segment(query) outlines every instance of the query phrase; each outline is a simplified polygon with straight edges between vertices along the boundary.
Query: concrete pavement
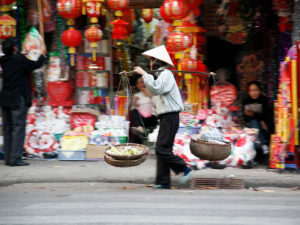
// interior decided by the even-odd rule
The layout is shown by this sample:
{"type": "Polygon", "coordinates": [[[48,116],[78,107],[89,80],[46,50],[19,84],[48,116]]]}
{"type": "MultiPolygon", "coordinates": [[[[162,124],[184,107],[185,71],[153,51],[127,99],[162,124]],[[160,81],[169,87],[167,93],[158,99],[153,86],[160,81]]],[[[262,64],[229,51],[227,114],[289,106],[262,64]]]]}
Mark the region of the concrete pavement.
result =
{"type": "MultiPolygon", "coordinates": [[[[110,166],[103,161],[92,162],[82,161],[68,161],[46,160],[30,159],[26,161],[32,165],[24,167],[11,167],[5,166],[3,160],[0,161],[0,186],[21,183],[54,183],[77,182],[95,182],[120,183],[153,184],[155,179],[156,163],[155,156],[152,155],[141,165],[137,167],[123,168],[118,168],[110,166]]],[[[242,179],[245,181],[246,187],[284,187],[289,188],[296,187],[300,187],[300,174],[298,173],[286,172],[282,174],[265,168],[261,166],[261,167],[250,169],[246,169],[228,168],[220,170],[214,169],[206,169],[194,171],[193,178],[221,178],[232,177],[242,179]]],[[[172,185],[177,187],[180,176],[172,176],[172,185]]]]}
{"type": "Polygon", "coordinates": [[[259,188],[255,191],[246,189],[240,190],[187,190],[183,189],[175,190],[153,190],[142,184],[118,184],[94,183],[66,183],[18,184],[0,187],[0,225],[252,225],[256,224],[263,225],[299,225],[300,217],[300,191],[296,190],[277,188],[259,188]]]}

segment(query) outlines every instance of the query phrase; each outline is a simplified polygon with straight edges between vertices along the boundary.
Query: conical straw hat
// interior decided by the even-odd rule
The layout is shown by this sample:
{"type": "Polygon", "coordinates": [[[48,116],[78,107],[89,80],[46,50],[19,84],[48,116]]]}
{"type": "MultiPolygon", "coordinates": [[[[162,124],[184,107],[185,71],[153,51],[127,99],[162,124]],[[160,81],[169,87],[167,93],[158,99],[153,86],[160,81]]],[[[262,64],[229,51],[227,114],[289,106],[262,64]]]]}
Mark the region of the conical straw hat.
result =
{"type": "Polygon", "coordinates": [[[141,54],[144,56],[152,57],[162,61],[174,67],[174,65],[165,46],[163,45],[157,47],[144,52],[141,54]]]}

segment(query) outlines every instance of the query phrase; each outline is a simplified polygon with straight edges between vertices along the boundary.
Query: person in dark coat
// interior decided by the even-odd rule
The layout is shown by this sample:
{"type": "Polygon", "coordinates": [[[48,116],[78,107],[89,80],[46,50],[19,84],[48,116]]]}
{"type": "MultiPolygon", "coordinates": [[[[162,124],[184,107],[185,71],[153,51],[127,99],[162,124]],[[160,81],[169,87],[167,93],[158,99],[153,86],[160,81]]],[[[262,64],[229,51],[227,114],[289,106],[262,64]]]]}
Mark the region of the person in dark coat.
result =
{"type": "Polygon", "coordinates": [[[270,126],[272,115],[271,107],[269,106],[269,102],[267,97],[263,95],[260,83],[256,81],[253,81],[248,84],[248,94],[247,98],[243,101],[242,105],[244,121],[246,122],[247,127],[259,129],[258,137],[262,146],[263,151],[266,155],[269,151],[268,145],[269,143],[269,135],[270,126]]]}
{"type": "Polygon", "coordinates": [[[45,48],[41,49],[42,54],[37,61],[29,60],[26,56],[26,52],[22,52],[25,54],[17,54],[18,50],[14,38],[7,38],[2,44],[2,49],[5,55],[0,58],[0,64],[2,68],[3,86],[0,95],[0,105],[2,108],[3,128],[4,142],[4,150],[5,164],[12,166],[25,166],[29,164],[22,161],[22,154],[25,136],[26,118],[28,109],[31,105],[31,93],[30,72],[42,66],[45,61],[45,56],[46,52],[45,48]]]}

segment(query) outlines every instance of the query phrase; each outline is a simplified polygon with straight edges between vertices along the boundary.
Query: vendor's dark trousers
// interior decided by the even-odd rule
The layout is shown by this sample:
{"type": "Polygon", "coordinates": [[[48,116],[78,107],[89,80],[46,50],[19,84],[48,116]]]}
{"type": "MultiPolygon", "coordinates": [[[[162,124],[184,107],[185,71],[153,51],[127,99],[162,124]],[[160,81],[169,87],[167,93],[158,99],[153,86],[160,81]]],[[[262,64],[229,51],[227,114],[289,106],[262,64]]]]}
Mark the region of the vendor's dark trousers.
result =
{"type": "Polygon", "coordinates": [[[132,121],[132,125],[133,127],[137,127],[142,126],[142,128],[144,123],[145,128],[151,127],[155,127],[157,124],[157,117],[153,115],[150,117],[146,118],[140,115],[140,114],[137,109],[133,109],[131,112],[132,121]]]}
{"type": "Polygon", "coordinates": [[[28,107],[25,102],[25,100],[22,96],[21,101],[19,106],[9,107],[2,107],[3,128],[4,144],[4,151],[5,163],[8,165],[14,164],[20,162],[22,158],[22,153],[24,144],[25,134],[26,118],[28,107]]]}
{"type": "Polygon", "coordinates": [[[173,154],[173,144],[175,136],[179,127],[179,112],[175,112],[171,113],[164,114],[160,116],[160,127],[159,131],[156,145],[157,165],[156,184],[165,185],[170,185],[170,168],[177,174],[184,171],[186,164],[183,159],[173,154]]]}

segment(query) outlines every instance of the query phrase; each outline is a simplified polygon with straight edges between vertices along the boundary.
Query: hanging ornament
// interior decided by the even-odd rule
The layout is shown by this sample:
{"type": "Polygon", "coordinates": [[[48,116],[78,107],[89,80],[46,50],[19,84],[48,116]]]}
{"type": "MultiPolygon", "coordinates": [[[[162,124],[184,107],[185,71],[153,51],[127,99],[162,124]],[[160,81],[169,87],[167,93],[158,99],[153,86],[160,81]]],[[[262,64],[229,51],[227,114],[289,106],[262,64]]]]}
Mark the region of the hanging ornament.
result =
{"type": "MultiPolygon", "coordinates": [[[[183,58],[179,63],[181,70],[186,71],[193,71],[206,72],[207,70],[206,66],[205,65],[202,61],[198,60],[196,60],[189,58],[183,58]]],[[[193,74],[196,75],[198,74],[193,74]]]]}
{"type": "Polygon", "coordinates": [[[118,19],[111,22],[110,22],[113,27],[112,34],[112,39],[117,40],[123,40],[127,38],[128,34],[128,32],[125,26],[129,25],[128,24],[127,22],[121,19],[118,19]]]}
{"type": "Polygon", "coordinates": [[[81,16],[82,10],[82,1],[80,0],[58,0],[56,6],[57,6],[57,10],[60,16],[64,18],[64,19],[68,19],[67,24],[70,25],[74,25],[75,23],[74,19],[75,19],[81,16]]]}
{"type": "Polygon", "coordinates": [[[79,31],[72,27],[69,28],[69,29],[63,32],[61,37],[63,44],[69,47],[69,54],[71,54],[71,65],[73,66],[75,65],[74,60],[74,56],[72,55],[76,53],[76,47],[79,46],[82,40],[82,36],[80,32],[81,31],[79,31]]]}
{"type": "Polygon", "coordinates": [[[0,12],[8,12],[9,10],[9,5],[10,5],[16,1],[14,0],[0,0],[0,12]]]}
{"type": "Polygon", "coordinates": [[[1,39],[5,39],[10,37],[14,37],[16,34],[16,30],[15,28],[16,24],[16,20],[10,16],[8,15],[4,15],[0,17],[0,37],[1,39]]]}
{"type": "Polygon", "coordinates": [[[127,26],[126,24],[126,28],[128,32],[128,34],[132,33],[134,30],[134,24],[135,18],[135,14],[133,9],[129,9],[122,11],[123,15],[121,18],[123,20],[129,23],[128,24],[127,26]]]}
{"type": "Polygon", "coordinates": [[[182,19],[188,15],[190,11],[190,7],[189,2],[188,0],[165,0],[163,4],[163,10],[165,14],[169,19],[174,20],[178,20],[182,19]]]}
{"type": "Polygon", "coordinates": [[[167,23],[173,24],[172,23],[173,21],[166,16],[168,15],[166,15],[164,10],[164,6],[162,5],[159,10],[160,15],[163,20],[167,23]]]}
{"type": "Polygon", "coordinates": [[[175,32],[171,34],[170,34],[166,41],[167,47],[170,51],[179,52],[183,51],[192,46],[192,40],[190,36],[182,32],[175,32]]]}
{"type": "Polygon", "coordinates": [[[145,23],[150,23],[152,21],[154,14],[154,10],[152,9],[142,9],[142,18],[144,19],[145,23]]]}
{"type": "Polygon", "coordinates": [[[116,11],[115,14],[118,18],[119,17],[123,16],[123,15],[122,11],[127,9],[129,4],[129,0],[107,0],[107,4],[108,6],[111,10],[115,10],[116,11]]]}
{"type": "Polygon", "coordinates": [[[98,46],[97,42],[101,41],[103,36],[103,32],[95,25],[93,25],[85,31],[85,35],[86,39],[90,42],[90,45],[92,49],[92,57],[93,61],[96,61],[96,54],[97,46],[98,46]]]}
{"type": "Polygon", "coordinates": [[[83,4],[83,8],[82,8],[84,16],[86,13],[90,18],[91,16],[91,23],[98,23],[98,18],[101,14],[101,7],[104,0],[82,0],[83,4]]]}

